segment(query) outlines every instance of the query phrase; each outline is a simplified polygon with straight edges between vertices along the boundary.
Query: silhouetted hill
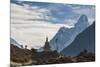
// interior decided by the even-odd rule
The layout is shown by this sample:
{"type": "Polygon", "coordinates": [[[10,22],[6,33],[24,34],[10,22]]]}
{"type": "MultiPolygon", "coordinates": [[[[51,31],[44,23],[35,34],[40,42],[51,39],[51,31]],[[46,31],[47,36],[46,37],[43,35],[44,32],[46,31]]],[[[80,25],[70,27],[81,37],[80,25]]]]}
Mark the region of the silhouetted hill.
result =
{"type": "Polygon", "coordinates": [[[75,57],[73,57],[77,59],[75,60],[78,62],[84,62],[95,61],[95,53],[87,52],[87,50],[85,50],[81,52],[75,57]]]}
{"type": "Polygon", "coordinates": [[[21,63],[25,63],[29,61],[29,59],[30,61],[32,57],[32,53],[31,50],[26,49],[22,49],[12,44],[10,46],[11,48],[10,53],[11,51],[10,59],[12,62],[21,63]]]}
{"type": "Polygon", "coordinates": [[[77,36],[73,42],[61,52],[63,54],[67,56],[75,56],[85,49],[89,52],[95,53],[95,22],[90,26],[77,36]]]}

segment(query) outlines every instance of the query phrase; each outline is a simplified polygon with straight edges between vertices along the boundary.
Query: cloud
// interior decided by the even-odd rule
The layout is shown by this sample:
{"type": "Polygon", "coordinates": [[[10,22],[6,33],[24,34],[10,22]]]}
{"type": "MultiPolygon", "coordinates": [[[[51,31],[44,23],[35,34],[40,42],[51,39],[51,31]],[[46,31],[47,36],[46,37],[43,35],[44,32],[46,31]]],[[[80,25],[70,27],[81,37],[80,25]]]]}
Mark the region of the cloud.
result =
{"type": "Polygon", "coordinates": [[[12,3],[11,6],[11,18],[19,20],[20,19],[28,20],[29,19],[34,19],[32,18],[37,19],[45,19],[49,20],[50,18],[50,16],[48,16],[49,11],[45,8],[40,9],[40,8],[35,6],[35,7],[30,6],[32,7],[24,6],[27,4],[23,4],[25,5],[23,6],[15,4],[12,3]],[[25,8],[26,7],[28,8],[25,8]],[[30,9],[31,9],[31,10],[30,11],[30,9]]]}
{"type": "Polygon", "coordinates": [[[31,7],[25,4],[24,5],[20,5],[13,3],[11,3],[11,37],[12,37],[16,40],[22,45],[28,45],[28,48],[34,47],[35,48],[39,48],[44,45],[45,39],[47,35],[50,41],[50,39],[52,39],[55,34],[56,34],[60,27],[64,26],[68,27],[70,27],[64,24],[54,24],[48,20],[51,20],[52,18],[53,17],[49,15],[50,12],[51,11],[46,8],[41,8],[37,6],[31,6],[31,7]],[[40,21],[43,20],[45,21],[40,21]]]}
{"type": "Polygon", "coordinates": [[[95,20],[95,6],[77,6],[79,7],[74,7],[76,8],[72,10],[73,12],[73,13],[81,15],[83,14],[87,16],[89,20],[89,23],[91,23],[95,20]],[[92,19],[93,21],[91,21],[92,19]],[[90,21],[90,19],[91,19],[91,20],[90,21]]]}
{"type": "Polygon", "coordinates": [[[74,19],[66,19],[65,18],[64,23],[70,26],[74,26],[74,25],[77,21],[74,19]]]}

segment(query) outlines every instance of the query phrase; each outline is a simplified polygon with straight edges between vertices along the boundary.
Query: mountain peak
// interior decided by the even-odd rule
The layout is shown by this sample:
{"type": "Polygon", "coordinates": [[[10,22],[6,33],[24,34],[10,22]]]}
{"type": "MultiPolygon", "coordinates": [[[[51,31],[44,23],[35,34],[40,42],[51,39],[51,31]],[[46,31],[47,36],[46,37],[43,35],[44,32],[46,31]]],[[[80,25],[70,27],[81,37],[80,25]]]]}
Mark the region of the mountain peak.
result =
{"type": "Polygon", "coordinates": [[[88,21],[88,19],[86,15],[81,15],[79,19],[83,20],[84,21],[88,21]]]}
{"type": "Polygon", "coordinates": [[[78,21],[75,26],[76,27],[85,26],[83,25],[88,25],[90,24],[86,22],[88,22],[88,19],[86,15],[81,15],[78,21]]]}
{"type": "Polygon", "coordinates": [[[88,19],[86,15],[81,15],[79,19],[78,20],[78,21],[75,25],[75,27],[77,31],[82,32],[83,30],[89,26],[88,19]]]}
{"type": "Polygon", "coordinates": [[[71,28],[61,27],[54,37],[52,37],[54,38],[50,40],[50,44],[52,48],[53,49],[57,50],[59,52],[69,45],[71,44],[69,43],[72,43],[77,35],[87,28],[89,26],[88,21],[88,19],[86,15],[81,15],[79,19],[73,28],[71,28]]]}

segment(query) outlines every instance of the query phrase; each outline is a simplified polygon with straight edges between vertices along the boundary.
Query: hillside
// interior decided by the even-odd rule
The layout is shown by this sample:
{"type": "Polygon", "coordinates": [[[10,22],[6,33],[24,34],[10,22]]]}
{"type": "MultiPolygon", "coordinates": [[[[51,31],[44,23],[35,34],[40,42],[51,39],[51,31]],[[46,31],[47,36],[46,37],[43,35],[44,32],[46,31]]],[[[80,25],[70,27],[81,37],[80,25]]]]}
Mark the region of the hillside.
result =
{"type": "MultiPolygon", "coordinates": [[[[18,63],[19,66],[20,64],[20,63],[22,64],[20,65],[28,63],[32,58],[32,52],[30,50],[22,48],[22,49],[12,44],[11,44],[10,48],[11,48],[10,52],[11,52],[10,56],[11,64],[14,63],[18,63]]],[[[30,63],[29,62],[29,64],[30,64],[30,63]]]]}

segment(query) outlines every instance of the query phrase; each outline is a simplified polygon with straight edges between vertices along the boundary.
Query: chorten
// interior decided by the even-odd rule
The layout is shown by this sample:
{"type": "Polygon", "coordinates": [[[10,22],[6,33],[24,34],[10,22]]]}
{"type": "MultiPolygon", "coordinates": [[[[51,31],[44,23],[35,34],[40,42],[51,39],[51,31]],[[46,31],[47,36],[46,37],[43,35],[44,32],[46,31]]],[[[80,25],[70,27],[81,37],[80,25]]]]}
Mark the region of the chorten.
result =
{"type": "Polygon", "coordinates": [[[47,51],[45,52],[51,51],[48,39],[48,37],[46,37],[46,41],[44,47],[44,51],[47,51]]]}

